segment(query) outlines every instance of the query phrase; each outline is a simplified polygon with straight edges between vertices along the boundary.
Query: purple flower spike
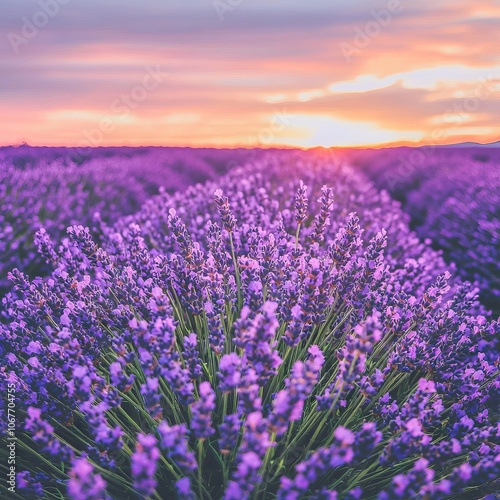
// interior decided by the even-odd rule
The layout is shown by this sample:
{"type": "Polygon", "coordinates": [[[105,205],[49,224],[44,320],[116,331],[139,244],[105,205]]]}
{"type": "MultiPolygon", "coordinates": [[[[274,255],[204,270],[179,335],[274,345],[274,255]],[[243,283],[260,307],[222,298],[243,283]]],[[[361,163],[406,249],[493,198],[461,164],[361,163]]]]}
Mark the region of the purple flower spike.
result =
{"type": "Polygon", "coordinates": [[[162,410],[160,402],[161,396],[159,390],[159,379],[151,377],[147,377],[146,384],[141,385],[140,390],[142,397],[143,395],[145,406],[146,408],[153,418],[160,420],[162,417],[162,410]]]}
{"type": "MultiPolygon", "coordinates": [[[[394,477],[390,488],[383,492],[379,496],[379,500],[401,500],[409,498],[416,498],[421,496],[425,497],[425,490],[428,489],[434,490],[435,495],[438,489],[432,486],[434,475],[434,470],[427,468],[429,463],[427,459],[421,458],[415,462],[412,472],[405,474],[400,474],[394,477]]],[[[435,498],[442,498],[442,495],[436,495],[435,498]]]]}
{"type": "Polygon", "coordinates": [[[323,186],[321,190],[322,196],[317,200],[320,204],[320,211],[314,221],[314,230],[310,237],[311,243],[321,243],[324,239],[324,234],[327,227],[330,223],[330,216],[333,205],[333,189],[326,186],[323,186]]]}
{"type": "Polygon", "coordinates": [[[237,443],[239,437],[242,424],[240,417],[236,414],[229,414],[224,417],[224,421],[219,427],[220,438],[219,439],[219,446],[222,454],[228,454],[236,447],[237,443]]]}
{"type": "Polygon", "coordinates": [[[154,492],[157,483],[155,477],[156,472],[160,456],[160,452],[157,446],[157,442],[154,436],[150,435],[138,434],[137,439],[136,449],[131,458],[131,470],[135,489],[140,495],[149,496],[154,492]]]}
{"type": "Polygon", "coordinates": [[[258,455],[251,451],[249,451],[242,455],[236,471],[233,476],[233,480],[229,482],[224,496],[224,500],[240,500],[244,498],[248,498],[261,481],[258,471],[262,462],[258,455]]]}
{"type": "Polygon", "coordinates": [[[169,210],[168,221],[183,257],[189,260],[191,258],[193,250],[193,242],[189,233],[185,225],[181,220],[177,214],[175,209],[172,208],[169,210]]]}
{"type": "Polygon", "coordinates": [[[241,312],[240,319],[236,322],[234,344],[238,347],[244,350],[243,361],[253,368],[258,377],[258,383],[261,387],[276,373],[278,368],[282,361],[276,349],[276,344],[273,340],[279,325],[276,315],[277,303],[268,301],[262,305],[261,311],[255,315],[248,306],[244,306],[241,312]]]}
{"type": "Polygon", "coordinates": [[[215,202],[217,206],[222,223],[224,227],[229,233],[233,232],[236,225],[236,220],[230,208],[228,198],[224,196],[221,189],[217,189],[214,194],[215,198],[215,202]]]}
{"type": "Polygon", "coordinates": [[[70,478],[68,482],[68,494],[72,500],[102,500],[107,498],[105,492],[106,488],[106,484],[100,474],[94,472],[93,467],[86,459],[82,458],[74,461],[70,473],[70,478]]]}
{"type": "Polygon", "coordinates": [[[22,496],[29,498],[40,498],[44,496],[43,490],[43,486],[40,480],[43,479],[47,480],[50,477],[46,475],[38,473],[33,477],[28,471],[23,471],[16,474],[16,485],[18,490],[22,496]]]}
{"type": "Polygon", "coordinates": [[[194,380],[198,379],[201,375],[202,371],[201,362],[199,355],[199,351],[197,345],[197,335],[194,333],[190,333],[188,336],[184,337],[184,347],[183,356],[187,366],[191,379],[194,380]]]}
{"type": "Polygon", "coordinates": [[[231,353],[221,357],[219,364],[219,389],[223,392],[228,392],[238,388],[241,378],[241,366],[242,360],[236,353],[231,353]]]}
{"type": "Polygon", "coordinates": [[[351,463],[354,457],[354,453],[352,446],[355,440],[354,434],[349,430],[339,426],[334,433],[334,442],[332,446],[328,448],[322,448],[315,452],[308,458],[296,466],[296,475],[294,479],[283,477],[281,481],[281,487],[277,494],[277,498],[281,500],[286,500],[289,498],[299,498],[307,492],[310,492],[310,488],[314,488],[314,484],[334,468],[351,463]]]}
{"type": "Polygon", "coordinates": [[[301,179],[298,187],[295,200],[295,219],[298,224],[302,224],[307,217],[308,202],[307,193],[307,187],[301,179]]]}
{"type": "Polygon", "coordinates": [[[177,500],[195,500],[196,496],[192,490],[191,481],[189,477],[185,477],[178,480],[176,484],[177,500]]]}
{"type": "Polygon", "coordinates": [[[163,421],[158,426],[157,430],[160,437],[160,447],[167,452],[168,456],[184,473],[188,474],[193,472],[198,468],[194,454],[189,448],[188,442],[187,429],[185,425],[170,426],[167,422],[163,421]]]}
{"type": "Polygon", "coordinates": [[[203,440],[216,433],[212,426],[212,413],[215,409],[215,394],[209,382],[205,381],[200,384],[199,389],[199,398],[191,407],[192,411],[191,430],[196,438],[203,440]]]}
{"type": "Polygon", "coordinates": [[[111,382],[117,389],[124,393],[129,391],[132,387],[135,379],[135,374],[127,375],[124,373],[122,364],[118,362],[115,362],[111,364],[109,369],[111,382]]]}
{"type": "Polygon", "coordinates": [[[73,451],[66,445],[57,440],[54,434],[54,429],[49,423],[42,419],[41,414],[42,414],[41,409],[30,407],[27,410],[28,417],[25,424],[25,430],[31,433],[33,439],[41,448],[44,451],[56,461],[60,461],[68,463],[73,457],[73,451]]]}
{"type": "Polygon", "coordinates": [[[324,357],[320,349],[316,346],[311,346],[308,351],[309,353],[309,359],[304,363],[298,360],[294,365],[290,377],[286,379],[285,384],[286,388],[278,392],[273,402],[273,410],[270,416],[271,425],[274,431],[279,435],[283,434],[288,428],[290,422],[299,420],[302,416],[304,402],[313,390],[319,379],[320,372],[324,362],[324,357]]]}

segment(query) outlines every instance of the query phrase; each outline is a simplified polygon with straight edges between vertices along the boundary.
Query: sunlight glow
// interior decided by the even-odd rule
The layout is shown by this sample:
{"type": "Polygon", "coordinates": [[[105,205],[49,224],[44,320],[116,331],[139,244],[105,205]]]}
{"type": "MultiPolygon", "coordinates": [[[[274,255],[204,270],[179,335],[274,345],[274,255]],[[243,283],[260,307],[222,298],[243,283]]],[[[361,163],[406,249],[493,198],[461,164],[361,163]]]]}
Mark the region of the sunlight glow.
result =
{"type": "Polygon", "coordinates": [[[423,134],[418,131],[406,131],[402,132],[394,130],[386,130],[378,127],[374,124],[342,120],[338,120],[322,115],[295,115],[293,121],[293,127],[296,136],[300,134],[302,136],[294,138],[292,135],[289,139],[289,143],[303,147],[314,147],[321,146],[325,147],[340,146],[346,147],[364,145],[376,145],[389,142],[410,141],[417,141],[423,139],[423,134]]]}

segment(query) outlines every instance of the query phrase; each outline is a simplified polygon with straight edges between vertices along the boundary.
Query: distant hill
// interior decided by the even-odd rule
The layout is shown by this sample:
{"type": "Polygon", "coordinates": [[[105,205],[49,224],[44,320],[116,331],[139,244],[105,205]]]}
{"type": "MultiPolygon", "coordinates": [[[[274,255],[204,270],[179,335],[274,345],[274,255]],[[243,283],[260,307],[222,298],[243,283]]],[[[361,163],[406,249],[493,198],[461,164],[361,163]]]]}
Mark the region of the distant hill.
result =
{"type": "Polygon", "coordinates": [[[473,147],[490,148],[499,148],[500,146],[500,141],[496,141],[496,142],[486,144],[482,144],[475,142],[466,142],[455,144],[438,146],[438,147],[449,148],[469,148],[473,147]]]}

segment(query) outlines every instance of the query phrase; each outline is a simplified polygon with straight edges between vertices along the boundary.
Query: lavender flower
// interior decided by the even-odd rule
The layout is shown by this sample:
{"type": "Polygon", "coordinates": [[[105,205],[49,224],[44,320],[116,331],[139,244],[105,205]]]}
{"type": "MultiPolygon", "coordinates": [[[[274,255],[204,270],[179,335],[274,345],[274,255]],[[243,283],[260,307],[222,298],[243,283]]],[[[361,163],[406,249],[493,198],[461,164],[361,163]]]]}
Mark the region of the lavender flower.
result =
{"type": "Polygon", "coordinates": [[[72,500],[101,500],[108,497],[105,496],[106,484],[101,475],[95,472],[93,467],[86,459],[82,458],[74,461],[70,474],[70,479],[68,482],[68,494],[72,500]]]}
{"type": "Polygon", "coordinates": [[[199,378],[202,372],[201,363],[199,356],[197,336],[195,333],[192,333],[185,337],[184,338],[184,347],[183,356],[188,368],[189,373],[192,380],[199,378]]]}
{"type": "Polygon", "coordinates": [[[43,486],[40,479],[49,479],[49,477],[43,474],[36,474],[34,478],[28,471],[23,471],[16,474],[16,484],[18,491],[20,491],[21,495],[28,497],[43,497],[43,486]]]}
{"type": "Polygon", "coordinates": [[[330,224],[330,215],[333,203],[333,190],[327,186],[323,186],[321,190],[321,197],[317,200],[320,205],[320,211],[314,220],[314,230],[310,237],[311,244],[317,243],[321,243],[324,239],[325,228],[330,224]]]}
{"type": "Polygon", "coordinates": [[[123,372],[123,368],[122,364],[118,362],[113,362],[110,366],[111,383],[119,390],[123,392],[127,392],[132,388],[135,378],[135,374],[127,375],[123,372]]]}
{"type": "Polygon", "coordinates": [[[134,481],[134,487],[137,492],[144,496],[150,496],[154,491],[157,483],[155,476],[160,456],[159,450],[156,445],[158,443],[153,435],[138,434],[137,439],[136,450],[131,458],[131,467],[132,477],[134,481]]]}
{"type": "Polygon", "coordinates": [[[252,451],[248,451],[240,457],[240,460],[233,478],[228,485],[224,495],[224,500],[239,500],[242,498],[247,498],[254,490],[256,485],[259,484],[260,480],[258,472],[262,462],[258,455],[252,451]]]}
{"type": "Polygon", "coordinates": [[[298,187],[295,200],[295,219],[298,224],[302,224],[305,220],[307,216],[308,203],[307,192],[307,187],[301,179],[298,187]]]}
{"type": "Polygon", "coordinates": [[[216,433],[212,426],[212,413],[215,409],[215,394],[209,382],[202,382],[199,387],[199,399],[191,405],[192,412],[191,429],[193,433],[197,438],[202,440],[207,438],[216,433]]]}
{"type": "Polygon", "coordinates": [[[219,363],[219,389],[223,392],[227,392],[232,390],[238,388],[241,378],[241,366],[242,360],[235,352],[222,356],[222,357],[219,363]]]}
{"type": "Polygon", "coordinates": [[[71,449],[56,439],[54,432],[54,428],[47,422],[41,418],[41,410],[30,406],[27,410],[28,417],[25,424],[25,430],[31,433],[35,442],[40,446],[42,450],[46,452],[53,460],[65,462],[69,462],[72,458],[73,454],[71,449]]]}
{"type": "Polygon", "coordinates": [[[242,309],[240,318],[236,324],[234,344],[244,350],[243,362],[252,367],[257,375],[259,385],[264,385],[270,377],[274,375],[282,361],[275,347],[274,337],[278,324],[275,312],[277,308],[277,304],[269,301],[262,306],[262,312],[252,317],[252,311],[246,306],[242,309]]]}
{"type": "Polygon", "coordinates": [[[411,498],[416,498],[423,489],[427,486],[432,483],[434,476],[434,471],[427,468],[428,461],[422,458],[416,461],[412,471],[408,474],[400,474],[394,477],[391,488],[387,492],[382,492],[379,496],[379,500],[391,500],[411,498]]]}
{"type": "Polygon", "coordinates": [[[288,478],[283,478],[281,482],[281,487],[277,495],[278,499],[293,498],[294,495],[302,495],[311,488],[322,476],[333,468],[348,464],[354,459],[354,452],[351,446],[354,442],[355,438],[354,434],[350,431],[342,427],[338,427],[334,433],[334,443],[331,447],[318,450],[305,461],[296,466],[297,476],[292,480],[288,478]]]}
{"type": "Polygon", "coordinates": [[[274,431],[279,435],[286,431],[290,422],[301,419],[305,400],[310,394],[319,380],[319,376],[324,360],[324,356],[317,346],[312,346],[309,350],[310,358],[304,363],[297,361],[293,366],[290,377],[285,380],[285,389],[279,392],[273,402],[273,411],[270,417],[270,420],[274,431]]]}
{"type": "Polygon", "coordinates": [[[189,477],[185,477],[178,480],[176,484],[177,498],[179,500],[195,500],[196,498],[191,486],[191,481],[189,477]]]}
{"type": "Polygon", "coordinates": [[[242,425],[240,417],[236,414],[230,414],[225,416],[222,424],[220,424],[219,429],[220,438],[219,439],[219,447],[222,454],[228,454],[236,447],[242,425]]]}
{"type": "Polygon", "coordinates": [[[193,453],[189,448],[187,434],[187,429],[185,425],[170,426],[167,422],[163,421],[158,425],[157,430],[160,437],[160,445],[162,449],[166,450],[168,455],[181,470],[186,473],[191,473],[197,469],[197,464],[193,453]]]}
{"type": "Polygon", "coordinates": [[[177,214],[175,209],[172,208],[169,210],[168,221],[171,228],[180,250],[182,254],[186,260],[190,260],[192,256],[193,248],[193,243],[190,235],[186,227],[180,219],[177,214]]]}
{"type": "Polygon", "coordinates": [[[159,391],[159,380],[156,378],[148,377],[145,384],[141,385],[140,391],[144,399],[145,405],[146,408],[153,418],[161,420],[162,416],[162,410],[160,402],[161,397],[159,391]]]}
{"type": "Polygon", "coordinates": [[[214,192],[215,200],[223,226],[231,234],[235,228],[236,224],[236,220],[233,214],[230,209],[229,205],[228,198],[224,196],[222,190],[219,189],[214,192]]]}

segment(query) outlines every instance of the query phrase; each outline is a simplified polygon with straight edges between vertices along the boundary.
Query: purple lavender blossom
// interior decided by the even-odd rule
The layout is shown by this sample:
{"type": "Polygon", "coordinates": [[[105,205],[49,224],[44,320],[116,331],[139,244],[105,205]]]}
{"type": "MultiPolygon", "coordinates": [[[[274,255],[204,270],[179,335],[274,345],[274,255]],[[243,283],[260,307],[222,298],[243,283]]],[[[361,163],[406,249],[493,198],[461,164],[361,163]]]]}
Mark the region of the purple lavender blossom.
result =
{"type": "Polygon", "coordinates": [[[191,481],[189,477],[185,477],[180,479],[176,482],[177,500],[195,500],[196,498],[191,486],[191,481]]]}
{"type": "Polygon", "coordinates": [[[110,366],[111,383],[118,389],[123,392],[128,392],[133,385],[135,378],[134,374],[126,375],[123,371],[123,365],[119,362],[113,362],[110,366]]]}
{"type": "Polygon", "coordinates": [[[319,379],[320,372],[324,362],[324,356],[317,346],[313,346],[308,349],[309,354],[309,358],[305,363],[298,361],[294,364],[289,378],[285,379],[285,389],[281,390],[276,396],[273,402],[273,410],[270,417],[270,421],[274,432],[280,435],[287,431],[289,423],[301,419],[305,400],[311,393],[319,379]]]}
{"type": "Polygon", "coordinates": [[[428,485],[432,483],[434,476],[434,470],[427,468],[428,462],[426,459],[422,458],[415,462],[413,469],[409,474],[400,474],[394,477],[391,486],[388,491],[382,492],[379,496],[379,500],[391,500],[411,498],[416,498],[428,485]]]}
{"type": "Polygon", "coordinates": [[[156,378],[148,377],[145,384],[141,385],[140,390],[142,397],[143,395],[145,406],[146,408],[153,418],[160,420],[162,419],[161,397],[159,391],[159,380],[156,378]]]}
{"type": "Polygon", "coordinates": [[[28,417],[25,423],[25,430],[31,433],[33,439],[41,448],[45,452],[55,461],[69,462],[73,456],[72,450],[66,445],[57,440],[54,434],[54,427],[52,426],[41,417],[42,412],[39,408],[29,407],[27,410],[28,417]]]}
{"type": "Polygon", "coordinates": [[[236,353],[231,353],[221,357],[219,364],[219,389],[223,392],[227,392],[238,388],[241,378],[241,368],[242,360],[236,353]]]}
{"type": "Polygon", "coordinates": [[[189,371],[191,380],[194,380],[200,377],[201,373],[202,373],[201,362],[199,355],[197,334],[191,332],[188,336],[184,337],[184,347],[183,356],[189,371]]]}
{"type": "Polygon", "coordinates": [[[261,465],[261,460],[257,454],[251,451],[249,451],[241,456],[236,471],[228,485],[224,495],[224,500],[241,500],[242,498],[246,498],[254,491],[255,487],[260,481],[258,471],[261,465]]]}
{"type": "Polygon", "coordinates": [[[203,440],[216,433],[212,426],[212,413],[215,409],[215,394],[209,382],[202,382],[199,387],[199,399],[192,404],[191,408],[192,412],[191,427],[193,434],[199,439],[203,440]]]}
{"type": "Polygon", "coordinates": [[[157,484],[155,476],[160,456],[160,452],[157,446],[157,442],[155,437],[151,435],[139,434],[137,438],[136,450],[131,457],[131,467],[132,477],[134,481],[134,488],[140,495],[147,496],[151,495],[154,491],[157,484]]]}
{"type": "Polygon", "coordinates": [[[249,367],[253,368],[258,377],[258,381],[259,385],[264,385],[276,372],[282,361],[275,347],[274,337],[277,328],[279,324],[276,315],[277,304],[269,301],[262,305],[261,311],[256,315],[253,314],[250,308],[246,306],[242,309],[240,317],[235,326],[235,336],[233,341],[235,345],[243,350],[243,363],[247,363],[249,367]]]}
{"type": "Polygon", "coordinates": [[[191,260],[193,249],[193,242],[189,233],[184,223],[182,222],[177,214],[175,209],[172,208],[169,210],[168,221],[183,257],[187,260],[191,260]]]}
{"type": "Polygon", "coordinates": [[[40,480],[42,478],[46,480],[50,478],[43,474],[38,473],[34,477],[27,471],[23,471],[16,474],[16,485],[18,490],[23,496],[28,497],[43,497],[43,486],[40,480]]]}
{"type": "Polygon", "coordinates": [[[223,226],[231,234],[235,228],[236,224],[236,220],[229,206],[229,202],[227,197],[222,195],[224,194],[220,188],[214,192],[215,200],[223,226]]]}
{"type": "Polygon", "coordinates": [[[74,461],[70,473],[70,479],[68,482],[68,494],[72,500],[100,500],[107,498],[105,492],[106,488],[106,484],[101,475],[95,472],[93,467],[86,459],[82,458],[74,461]]]}
{"type": "Polygon", "coordinates": [[[330,223],[330,215],[333,204],[333,190],[327,186],[323,186],[321,190],[321,197],[317,200],[320,205],[320,212],[316,216],[314,220],[314,230],[310,237],[311,243],[321,243],[324,239],[325,230],[330,223]]]}
{"type": "Polygon", "coordinates": [[[302,224],[305,220],[307,216],[308,203],[307,192],[307,187],[301,179],[298,187],[295,200],[295,219],[298,224],[302,224]]]}
{"type": "Polygon", "coordinates": [[[259,394],[260,394],[259,378],[254,369],[249,367],[244,373],[237,391],[238,397],[238,413],[241,415],[247,415],[253,412],[262,410],[262,399],[259,394]]]}
{"type": "Polygon", "coordinates": [[[227,454],[231,452],[236,447],[242,425],[242,423],[239,414],[229,414],[224,417],[224,421],[220,424],[219,429],[220,438],[219,439],[219,447],[222,454],[227,454]]]}
{"type": "Polygon", "coordinates": [[[191,473],[197,469],[197,465],[195,457],[193,453],[189,448],[188,441],[188,434],[187,427],[183,424],[174,426],[170,426],[167,422],[163,421],[158,425],[157,430],[160,437],[160,445],[162,449],[166,450],[168,455],[181,470],[186,473],[191,473]]]}
{"type": "Polygon", "coordinates": [[[319,450],[314,453],[306,460],[296,466],[296,470],[297,474],[293,480],[286,477],[282,478],[280,487],[276,498],[284,500],[288,498],[292,498],[296,495],[301,495],[310,490],[319,479],[333,468],[348,464],[354,459],[354,452],[352,448],[355,438],[354,434],[350,431],[342,427],[338,427],[334,433],[334,444],[329,448],[324,448],[319,450]]]}

